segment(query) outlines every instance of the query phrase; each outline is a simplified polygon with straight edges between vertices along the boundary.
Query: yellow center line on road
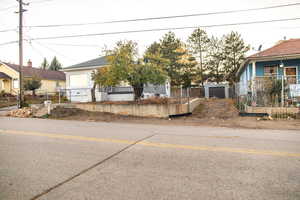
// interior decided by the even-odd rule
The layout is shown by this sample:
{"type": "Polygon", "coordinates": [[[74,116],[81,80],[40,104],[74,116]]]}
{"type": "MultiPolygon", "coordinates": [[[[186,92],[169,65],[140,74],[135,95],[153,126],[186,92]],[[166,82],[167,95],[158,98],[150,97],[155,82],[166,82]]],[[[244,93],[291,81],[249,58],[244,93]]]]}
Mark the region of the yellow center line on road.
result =
{"type": "MultiPolygon", "coordinates": [[[[291,157],[300,157],[300,153],[284,152],[275,151],[271,151],[252,149],[235,148],[227,147],[222,147],[202,146],[182,145],[176,144],[160,143],[141,141],[143,142],[136,143],[139,145],[153,147],[164,148],[181,149],[196,150],[207,151],[220,152],[243,153],[247,154],[268,155],[274,156],[291,157]]],[[[90,137],[78,136],[70,135],[46,133],[34,132],[25,131],[9,130],[1,130],[0,128],[0,133],[5,134],[25,135],[32,136],[38,136],[52,138],[70,140],[86,141],[101,142],[113,143],[126,144],[132,144],[136,142],[134,141],[104,138],[90,137]]]]}

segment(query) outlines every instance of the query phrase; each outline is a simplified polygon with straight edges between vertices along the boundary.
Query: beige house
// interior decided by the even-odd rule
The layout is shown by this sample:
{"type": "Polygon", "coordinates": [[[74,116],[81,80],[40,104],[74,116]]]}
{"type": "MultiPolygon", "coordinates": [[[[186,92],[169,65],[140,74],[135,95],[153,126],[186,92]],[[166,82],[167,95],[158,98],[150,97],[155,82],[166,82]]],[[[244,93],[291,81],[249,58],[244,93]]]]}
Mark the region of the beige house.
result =
{"type": "MultiPolygon", "coordinates": [[[[44,92],[52,93],[58,91],[59,88],[65,88],[66,83],[65,85],[66,80],[64,72],[58,71],[45,70],[32,67],[32,62],[28,60],[28,64],[22,68],[24,79],[29,79],[33,77],[37,77],[37,78],[41,79],[41,86],[37,91],[36,93],[46,93],[44,92]]],[[[19,65],[3,62],[0,61],[0,92],[4,91],[5,93],[9,93],[13,95],[14,95],[18,94],[19,88],[19,65]]]]}

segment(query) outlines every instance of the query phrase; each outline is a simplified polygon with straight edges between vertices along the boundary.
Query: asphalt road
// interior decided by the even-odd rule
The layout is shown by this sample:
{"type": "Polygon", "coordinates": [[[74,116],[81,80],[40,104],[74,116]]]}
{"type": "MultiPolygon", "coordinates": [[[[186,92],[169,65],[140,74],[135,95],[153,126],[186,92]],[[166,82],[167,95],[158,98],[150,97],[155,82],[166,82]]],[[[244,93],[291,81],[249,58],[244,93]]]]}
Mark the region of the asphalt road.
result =
{"type": "Polygon", "coordinates": [[[50,199],[59,200],[100,200],[130,199],[181,200],[185,199],[206,200],[300,200],[300,132],[294,131],[259,130],[177,126],[163,126],[109,123],[47,120],[37,119],[23,119],[0,117],[0,200],[50,199]]]}

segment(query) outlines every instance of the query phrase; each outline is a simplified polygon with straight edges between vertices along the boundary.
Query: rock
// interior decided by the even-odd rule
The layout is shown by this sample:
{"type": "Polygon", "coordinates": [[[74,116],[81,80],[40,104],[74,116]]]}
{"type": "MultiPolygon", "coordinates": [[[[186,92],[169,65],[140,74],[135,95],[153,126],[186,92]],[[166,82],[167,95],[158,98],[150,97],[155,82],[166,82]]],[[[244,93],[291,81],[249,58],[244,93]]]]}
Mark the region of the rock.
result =
{"type": "Polygon", "coordinates": [[[32,116],[34,112],[34,109],[27,107],[23,108],[10,111],[7,115],[10,116],[14,117],[27,118],[32,116]]]}
{"type": "Polygon", "coordinates": [[[269,114],[268,119],[270,120],[274,120],[269,114]]]}

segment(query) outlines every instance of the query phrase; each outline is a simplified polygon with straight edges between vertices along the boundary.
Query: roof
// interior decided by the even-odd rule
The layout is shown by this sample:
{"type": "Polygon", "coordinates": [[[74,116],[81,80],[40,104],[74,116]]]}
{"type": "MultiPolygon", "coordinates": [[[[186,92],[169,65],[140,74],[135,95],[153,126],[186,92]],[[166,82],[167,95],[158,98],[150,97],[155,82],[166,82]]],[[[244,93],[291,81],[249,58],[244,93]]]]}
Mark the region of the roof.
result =
{"type": "Polygon", "coordinates": [[[275,45],[272,47],[252,55],[246,58],[245,62],[242,63],[239,69],[236,74],[238,76],[240,75],[244,67],[252,60],[271,60],[277,58],[277,59],[290,58],[295,57],[300,58],[300,39],[288,39],[290,40],[286,40],[280,41],[275,45]]]}
{"type": "Polygon", "coordinates": [[[6,74],[2,72],[0,72],[0,78],[6,79],[10,79],[12,77],[10,77],[6,74]]]}
{"type": "MultiPolygon", "coordinates": [[[[22,69],[22,71],[24,75],[24,77],[32,77],[36,76],[40,78],[40,79],[53,80],[58,80],[65,81],[66,79],[65,73],[60,71],[56,71],[40,69],[32,67],[24,66],[22,69]]],[[[19,72],[19,65],[9,63],[1,62],[4,64],[18,72],[19,72]]]]}
{"type": "Polygon", "coordinates": [[[104,66],[108,64],[108,63],[105,56],[100,57],[95,59],[90,60],[77,64],[64,68],[63,70],[68,69],[75,69],[80,68],[95,67],[104,66]]]}
{"type": "Polygon", "coordinates": [[[280,41],[279,43],[272,47],[260,52],[255,54],[248,57],[249,59],[254,58],[262,57],[279,56],[292,55],[296,54],[300,54],[300,39],[292,39],[288,40],[280,41]]]}

